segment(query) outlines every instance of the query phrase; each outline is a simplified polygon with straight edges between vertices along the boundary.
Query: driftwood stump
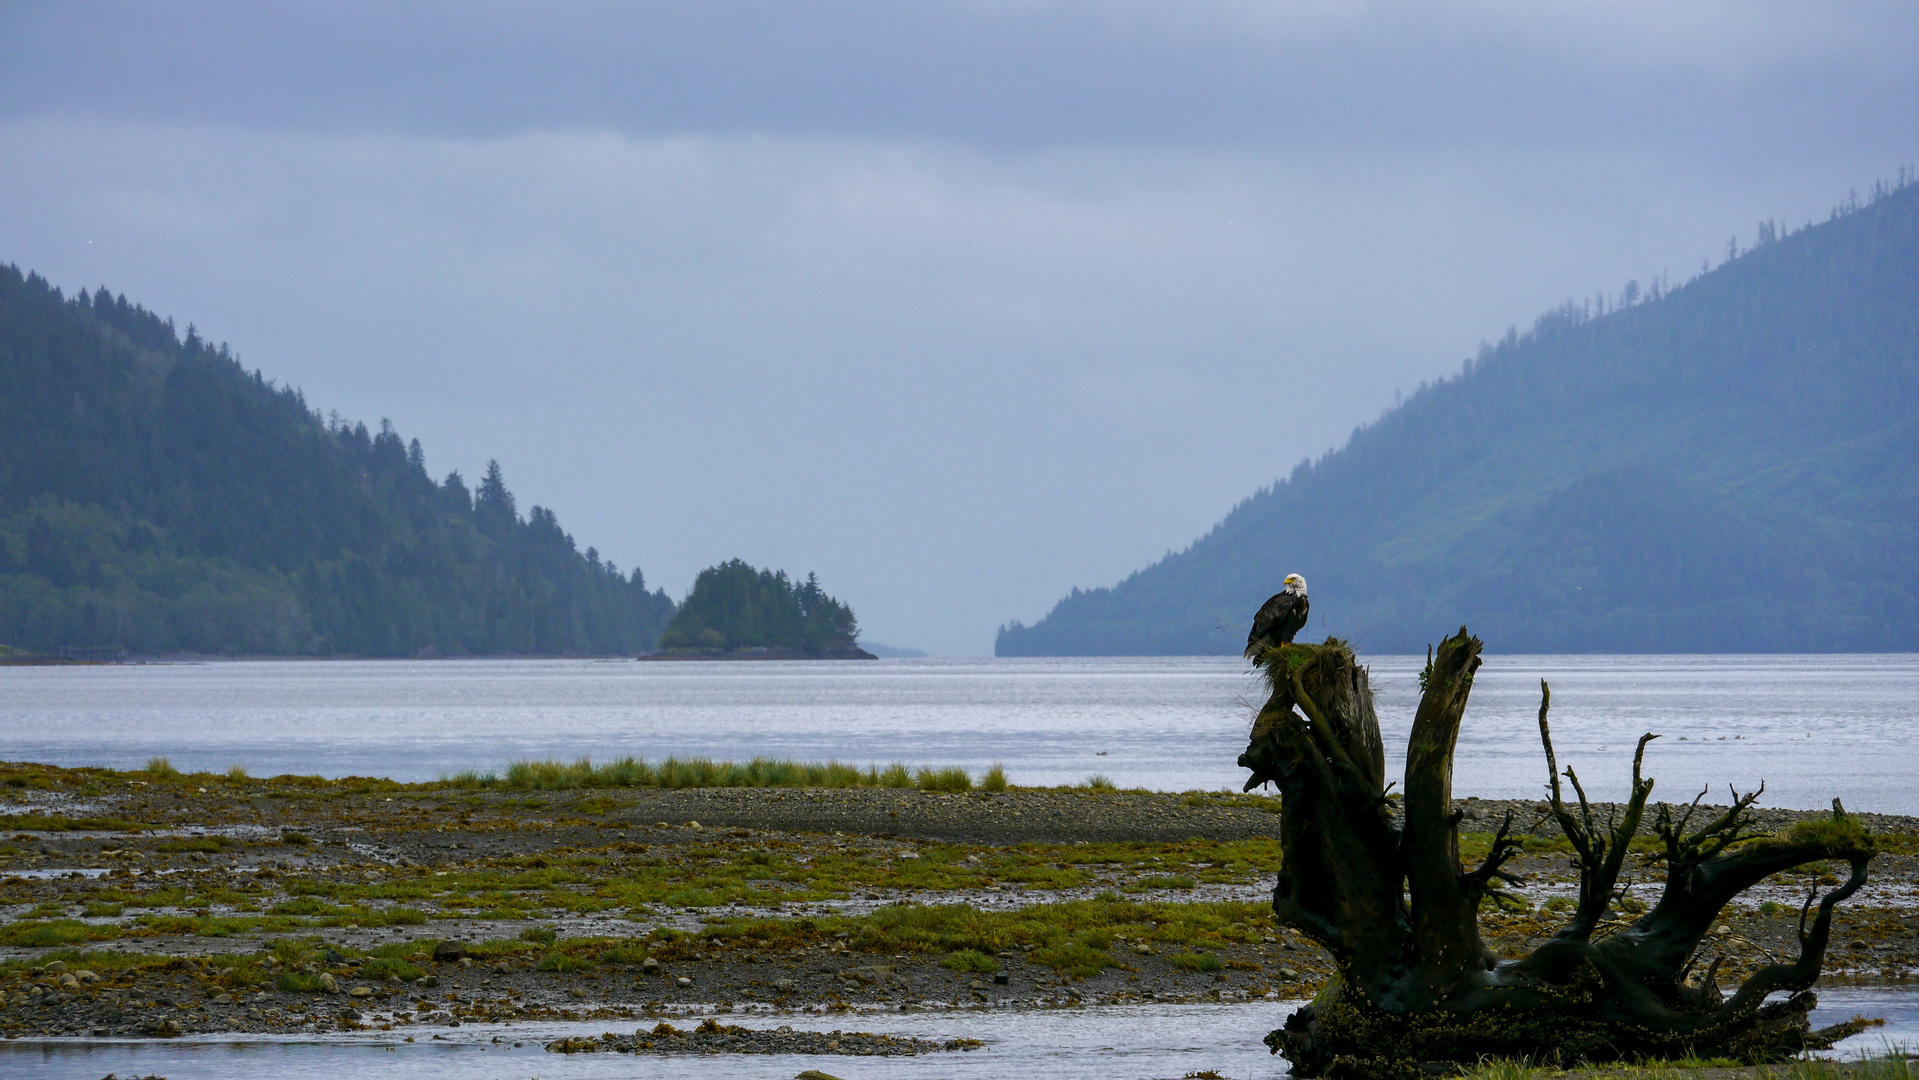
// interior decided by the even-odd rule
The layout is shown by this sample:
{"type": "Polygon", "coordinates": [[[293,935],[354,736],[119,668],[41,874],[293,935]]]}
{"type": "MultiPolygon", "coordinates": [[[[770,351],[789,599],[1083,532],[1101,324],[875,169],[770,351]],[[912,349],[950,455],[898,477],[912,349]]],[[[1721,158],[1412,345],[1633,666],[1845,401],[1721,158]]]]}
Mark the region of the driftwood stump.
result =
{"type": "Polygon", "coordinates": [[[1648,733],[1635,751],[1632,792],[1621,810],[1598,822],[1571,768],[1563,773],[1577,795],[1577,807],[1564,803],[1547,720],[1549,689],[1543,681],[1539,721],[1549,773],[1552,814],[1572,845],[1579,881],[1578,904],[1564,928],[1524,959],[1498,960],[1481,941],[1477,910],[1514,876],[1502,868],[1518,848],[1509,816],[1480,866],[1461,866],[1451,761],[1483,644],[1463,628],[1430,655],[1410,736],[1399,815],[1386,794],[1384,752],[1366,671],[1342,642],[1282,645],[1261,656],[1272,690],[1239,763],[1253,772],[1245,787],[1272,782],[1282,796],[1282,865],[1272,899],[1277,918],[1317,941],[1335,957],[1337,972],[1311,1004],[1293,1013],[1265,1041],[1303,1076],[1415,1076],[1492,1056],[1565,1064],[1697,1056],[1771,1062],[1852,1034],[1859,1024],[1812,1031],[1807,1020],[1836,905],[1862,886],[1875,844],[1835,799],[1832,815],[1773,836],[1754,836],[1747,810],[1759,793],[1735,796],[1734,807],[1694,827],[1698,798],[1688,807],[1658,806],[1653,824],[1663,848],[1641,858],[1664,867],[1665,887],[1657,903],[1631,923],[1611,913],[1629,843],[1640,829],[1654,781],[1640,775],[1648,733]],[[1716,984],[1717,963],[1698,971],[1698,947],[1721,909],[1739,893],[1772,874],[1822,859],[1849,863],[1850,878],[1801,909],[1799,958],[1761,968],[1729,995],[1716,984]]]}

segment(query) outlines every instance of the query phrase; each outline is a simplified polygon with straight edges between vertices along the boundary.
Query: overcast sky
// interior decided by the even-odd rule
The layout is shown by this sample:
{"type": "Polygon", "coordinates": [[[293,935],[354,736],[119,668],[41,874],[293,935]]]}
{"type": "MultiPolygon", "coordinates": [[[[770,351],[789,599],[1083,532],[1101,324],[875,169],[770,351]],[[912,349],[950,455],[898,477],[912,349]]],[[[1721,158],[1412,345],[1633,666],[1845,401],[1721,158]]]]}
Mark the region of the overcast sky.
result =
{"type": "Polygon", "coordinates": [[[1069,587],[1108,585],[1200,535],[1241,498],[1336,444],[1407,391],[1549,306],[1664,273],[1683,281],[1768,217],[1800,225],[1919,157],[1919,4],[1889,3],[1253,3],[837,2],[534,4],[0,3],[0,256],[69,289],[103,285],[222,342],[320,408],[420,437],[435,475],[499,459],[522,507],[549,505],[574,537],[681,597],[700,568],[730,557],[807,573],[854,606],[869,639],[953,655],[989,653],[998,623],[1041,616],[1069,587]]]}

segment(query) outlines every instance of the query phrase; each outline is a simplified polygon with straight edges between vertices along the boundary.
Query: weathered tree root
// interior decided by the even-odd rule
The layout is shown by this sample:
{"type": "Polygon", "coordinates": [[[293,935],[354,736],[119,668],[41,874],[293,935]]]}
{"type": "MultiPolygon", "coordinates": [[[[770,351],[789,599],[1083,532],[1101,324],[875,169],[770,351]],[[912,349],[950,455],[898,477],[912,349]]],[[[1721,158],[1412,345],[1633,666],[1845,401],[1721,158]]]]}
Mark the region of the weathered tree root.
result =
{"type": "Polygon", "coordinates": [[[1557,1067],[1602,1062],[1700,1057],[1765,1062],[1785,1060],[1805,1050],[1825,1048],[1870,1026],[1870,1022],[1858,1019],[1814,1031],[1807,1020],[1817,998],[1808,990],[1701,1029],[1679,1032],[1622,1021],[1595,1019],[1591,995],[1566,987],[1564,1000],[1522,1010],[1484,1009],[1466,1013],[1439,1011],[1408,1015],[1387,1013],[1360,996],[1336,989],[1288,1016],[1284,1028],[1271,1032],[1263,1041],[1293,1064],[1296,1075],[1338,1078],[1405,1078],[1451,1072],[1489,1057],[1520,1059],[1557,1067]]]}
{"type": "Polygon", "coordinates": [[[1338,978],[1265,1041],[1303,1076],[1401,1077],[1444,1071],[1494,1055],[1567,1065],[1696,1055],[1773,1062],[1855,1033],[1863,1021],[1812,1031],[1808,1019],[1835,907],[1864,884],[1874,842],[1835,800],[1832,816],[1774,836],[1753,836],[1747,812],[1759,793],[1735,795],[1733,808],[1694,830],[1698,799],[1680,811],[1660,803],[1654,827],[1664,847],[1644,861],[1665,866],[1665,889],[1654,907],[1629,925],[1610,920],[1630,842],[1640,827],[1654,782],[1639,774],[1649,733],[1635,752],[1633,790],[1622,811],[1600,823],[1571,768],[1563,773],[1579,798],[1577,813],[1564,803],[1548,722],[1550,691],[1543,682],[1539,724],[1548,762],[1552,811],[1573,848],[1581,887],[1575,913],[1554,937],[1524,959],[1498,961],[1484,946],[1476,923],[1479,905],[1516,877],[1502,868],[1516,848],[1503,825],[1486,858],[1471,872],[1461,867],[1451,789],[1452,756],[1482,644],[1462,629],[1431,654],[1406,756],[1403,824],[1394,824],[1383,781],[1384,755],[1366,673],[1343,643],[1280,646],[1261,658],[1272,689],[1239,763],[1253,771],[1246,787],[1275,782],[1282,795],[1282,867],[1272,896],[1275,915],[1327,947],[1341,967],[1338,978]],[[1739,893],[1775,873],[1820,860],[1846,861],[1850,878],[1802,910],[1798,959],[1761,968],[1731,995],[1721,994],[1715,960],[1695,979],[1701,942],[1722,908],[1739,893]],[[1791,992],[1785,1001],[1767,1002],[1774,991],[1791,992]]]}

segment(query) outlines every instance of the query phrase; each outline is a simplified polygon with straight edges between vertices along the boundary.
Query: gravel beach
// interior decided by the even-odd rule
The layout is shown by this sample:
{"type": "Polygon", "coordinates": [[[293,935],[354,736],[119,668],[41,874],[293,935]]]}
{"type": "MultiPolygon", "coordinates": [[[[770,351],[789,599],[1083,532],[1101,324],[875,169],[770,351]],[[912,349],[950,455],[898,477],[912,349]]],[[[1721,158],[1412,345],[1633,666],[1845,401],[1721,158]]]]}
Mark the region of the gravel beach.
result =
{"type": "MultiPolygon", "coordinates": [[[[1267,796],[1070,789],[948,792],[880,788],[509,791],[355,780],[156,775],[0,763],[0,1032],[7,1036],[166,1036],[211,1032],[303,1033],[375,1028],[422,1038],[461,1024],[603,1019],[630,1044],[553,1046],[557,1051],[751,1051],[761,1038],[698,1023],[737,1012],[786,1016],[797,1038],[827,1028],[885,1033],[873,1013],[953,1008],[1049,1008],[1145,1001],[1225,1001],[1308,996],[1332,970],[1319,948],[1273,922],[1264,906],[1277,864],[1278,804],[1267,796]]],[[[1844,909],[1828,980],[1903,981],[1919,966],[1913,819],[1859,815],[1889,841],[1869,889],[1844,909]]],[[[1514,951],[1549,934],[1573,882],[1539,803],[1461,800],[1468,844],[1512,812],[1516,827],[1537,837],[1515,866],[1528,880],[1524,908],[1485,914],[1489,943],[1514,951]]],[[[1772,882],[1713,931],[1731,971],[1787,947],[1804,879],[1772,882]]],[[[807,1044],[827,1053],[926,1052],[929,1048],[824,1035],[807,1044]]],[[[1762,820],[1774,828],[1806,815],[1772,810],[1762,820]]]]}

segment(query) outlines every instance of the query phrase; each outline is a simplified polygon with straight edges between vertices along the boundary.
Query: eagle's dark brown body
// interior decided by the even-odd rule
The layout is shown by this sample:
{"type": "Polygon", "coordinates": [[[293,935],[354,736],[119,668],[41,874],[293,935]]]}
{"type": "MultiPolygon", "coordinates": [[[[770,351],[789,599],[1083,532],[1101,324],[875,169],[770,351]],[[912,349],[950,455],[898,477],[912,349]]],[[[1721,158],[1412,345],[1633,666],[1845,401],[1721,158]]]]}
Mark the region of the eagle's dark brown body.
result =
{"type": "Polygon", "coordinates": [[[1245,657],[1257,660],[1263,651],[1292,641],[1308,620],[1309,603],[1303,578],[1293,575],[1288,577],[1285,587],[1266,601],[1255,615],[1244,653],[1245,657]]]}

